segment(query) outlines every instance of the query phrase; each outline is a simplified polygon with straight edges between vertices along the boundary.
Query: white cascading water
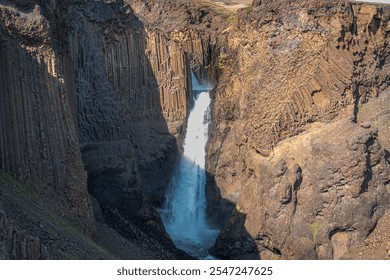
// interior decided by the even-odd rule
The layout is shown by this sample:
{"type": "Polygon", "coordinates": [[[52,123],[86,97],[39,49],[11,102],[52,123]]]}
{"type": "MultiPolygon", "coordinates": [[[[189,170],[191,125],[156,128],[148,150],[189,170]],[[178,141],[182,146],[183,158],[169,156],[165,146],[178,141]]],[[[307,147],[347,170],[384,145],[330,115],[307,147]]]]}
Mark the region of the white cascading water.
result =
{"type": "Polygon", "coordinates": [[[187,126],[187,130],[184,143],[184,152],[180,161],[172,177],[170,188],[166,197],[165,207],[161,211],[162,218],[167,231],[172,238],[176,246],[199,258],[209,258],[208,249],[213,245],[218,234],[217,230],[211,228],[206,221],[206,210],[205,187],[206,180],[205,163],[205,159],[206,153],[205,148],[208,137],[209,113],[210,98],[208,90],[203,86],[199,84],[195,76],[192,75],[194,98],[194,106],[190,113],[187,126]]]}

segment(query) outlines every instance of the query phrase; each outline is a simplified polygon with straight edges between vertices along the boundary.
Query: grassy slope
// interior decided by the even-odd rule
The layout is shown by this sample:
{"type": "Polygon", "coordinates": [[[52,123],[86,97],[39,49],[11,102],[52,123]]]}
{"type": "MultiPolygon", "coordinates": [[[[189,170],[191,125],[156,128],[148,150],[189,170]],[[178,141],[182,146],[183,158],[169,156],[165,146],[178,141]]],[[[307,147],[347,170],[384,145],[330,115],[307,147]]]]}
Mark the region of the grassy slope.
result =
{"type": "Polygon", "coordinates": [[[29,234],[40,238],[43,243],[48,247],[50,259],[110,259],[117,258],[100,246],[88,236],[84,234],[69,221],[61,217],[43,205],[42,201],[21,182],[20,182],[7,173],[0,171],[0,193],[3,199],[4,209],[7,215],[13,222],[17,226],[29,234]]]}

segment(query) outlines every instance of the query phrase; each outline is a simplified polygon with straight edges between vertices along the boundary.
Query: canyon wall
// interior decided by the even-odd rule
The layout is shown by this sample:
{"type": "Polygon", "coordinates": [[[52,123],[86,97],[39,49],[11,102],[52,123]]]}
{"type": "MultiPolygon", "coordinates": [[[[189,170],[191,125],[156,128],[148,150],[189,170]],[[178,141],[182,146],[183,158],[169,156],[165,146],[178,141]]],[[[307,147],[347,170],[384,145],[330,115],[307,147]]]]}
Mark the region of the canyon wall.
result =
{"type": "Polygon", "coordinates": [[[90,236],[97,236],[95,215],[104,215],[103,221],[127,238],[132,238],[148,244],[150,236],[161,243],[173,255],[184,257],[181,252],[175,250],[172,242],[166,234],[155,206],[162,206],[172,167],[179,155],[179,147],[189,109],[192,103],[191,77],[190,72],[195,60],[178,42],[153,28],[149,28],[133,14],[132,8],[121,1],[17,1],[1,1],[0,42],[0,117],[2,131],[0,137],[0,169],[22,181],[53,211],[69,219],[90,236]]]}
{"type": "Polygon", "coordinates": [[[49,205],[59,213],[73,219],[85,232],[94,232],[93,219],[87,191],[87,177],[80,155],[76,116],[74,111],[75,97],[72,62],[70,57],[56,48],[52,35],[53,31],[48,18],[43,15],[41,7],[33,5],[35,8],[24,6],[19,9],[7,2],[1,5],[0,40],[0,123],[1,127],[0,142],[0,169],[15,176],[20,180],[25,182],[46,201],[50,201],[49,205]]]}
{"type": "Polygon", "coordinates": [[[224,228],[213,249],[216,255],[225,258],[281,258],[306,259],[357,258],[350,251],[373,231],[378,221],[389,208],[389,135],[388,131],[389,77],[389,7],[333,1],[255,1],[252,8],[243,10],[237,14],[236,29],[228,34],[227,52],[221,58],[226,68],[234,71],[225,70],[220,78],[213,105],[211,137],[208,150],[209,189],[211,194],[209,212],[214,214],[217,209],[233,209],[231,218],[224,228]]]}
{"type": "Polygon", "coordinates": [[[220,39],[226,37],[220,36],[228,31],[229,27],[229,18],[231,14],[223,9],[218,9],[206,1],[168,0],[164,0],[156,2],[152,2],[144,0],[125,0],[132,8],[134,12],[150,30],[162,35],[172,43],[175,43],[188,57],[191,69],[200,81],[212,87],[216,86],[221,70],[217,67],[220,48],[223,48],[226,42],[220,39]]]}
{"type": "Polygon", "coordinates": [[[382,226],[389,211],[389,75],[389,7],[336,1],[253,1],[253,5],[235,12],[211,1],[164,0],[160,1],[130,0],[0,1],[0,192],[5,194],[5,212],[0,212],[0,258],[190,258],[174,247],[155,208],[162,205],[173,167],[180,152],[186,119],[192,104],[191,71],[203,82],[207,81],[216,87],[212,92],[212,117],[207,153],[207,195],[209,220],[223,229],[212,251],[217,257],[230,259],[261,258],[309,259],[356,258],[362,245],[382,226]]]}
{"type": "MultiPolygon", "coordinates": [[[[134,213],[134,206],[138,204],[140,212],[143,207],[140,197],[144,197],[144,191],[149,195],[149,199],[157,205],[161,205],[169,178],[170,168],[176,158],[178,151],[175,137],[179,138],[186,117],[192,94],[187,73],[189,69],[185,54],[170,44],[165,39],[154,34],[149,34],[140,21],[132,15],[130,8],[111,6],[106,4],[92,2],[84,12],[84,7],[72,6],[68,14],[69,20],[73,25],[69,37],[73,60],[75,64],[78,113],[78,123],[80,131],[80,141],[84,162],[89,173],[89,185],[92,194],[101,198],[112,205],[119,205],[124,212],[126,205],[131,208],[126,212],[134,213]]],[[[147,201],[144,207],[149,208],[147,201]]]]}

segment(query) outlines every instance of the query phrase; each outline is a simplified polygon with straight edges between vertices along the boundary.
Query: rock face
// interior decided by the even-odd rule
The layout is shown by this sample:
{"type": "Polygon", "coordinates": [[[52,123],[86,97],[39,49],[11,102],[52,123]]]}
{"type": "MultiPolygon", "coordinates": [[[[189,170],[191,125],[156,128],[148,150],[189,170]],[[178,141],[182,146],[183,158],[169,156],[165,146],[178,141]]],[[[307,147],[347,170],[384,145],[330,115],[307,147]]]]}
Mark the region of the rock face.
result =
{"type": "MultiPolygon", "coordinates": [[[[389,7],[336,1],[266,1],[253,1],[252,6],[236,12],[212,1],[163,0],[159,1],[130,0],[0,1],[0,169],[22,181],[42,204],[34,226],[29,227],[12,202],[27,205],[4,184],[0,187],[7,195],[7,214],[14,222],[10,222],[0,213],[0,258],[47,258],[45,246],[27,235],[29,231],[39,233],[40,238],[51,245],[46,248],[53,257],[116,258],[119,250],[117,240],[129,251],[133,250],[143,258],[189,258],[176,248],[165,231],[155,207],[162,205],[171,172],[179,154],[187,115],[192,104],[191,71],[201,80],[217,85],[213,92],[212,116],[207,159],[207,193],[209,219],[223,229],[212,251],[220,258],[247,258],[330,259],[355,258],[368,234],[378,235],[376,225],[386,228],[388,219],[381,218],[389,209],[389,74],[389,7]],[[52,225],[57,239],[53,242],[49,230],[40,227],[41,219],[52,225]],[[63,253],[64,244],[72,246],[72,254],[63,253]],[[26,234],[16,229],[18,223],[28,230],[26,234]]],[[[118,256],[129,257],[128,253],[120,251],[118,256]]]]}
{"type": "Polygon", "coordinates": [[[92,215],[87,194],[86,174],[80,157],[79,142],[75,111],[74,70],[71,59],[68,54],[56,48],[59,43],[53,44],[51,32],[56,32],[50,28],[50,16],[45,17],[40,6],[19,10],[7,2],[0,6],[0,119],[1,132],[0,137],[0,169],[12,174],[35,190],[44,200],[50,200],[53,207],[75,221],[85,232],[93,232],[94,228],[92,215]]]}
{"type": "Polygon", "coordinates": [[[2,208],[2,203],[0,200],[0,260],[21,259],[35,260],[44,259],[48,259],[48,252],[46,247],[40,242],[39,238],[35,238],[24,233],[11,222],[7,217],[5,213],[2,208]]]}
{"type": "MultiPolygon", "coordinates": [[[[84,7],[72,6],[68,15],[69,19],[74,25],[70,33],[70,48],[75,65],[77,101],[78,107],[77,113],[80,132],[80,143],[86,147],[83,151],[93,146],[101,153],[100,160],[107,161],[107,166],[112,165],[110,155],[105,152],[107,142],[116,142],[115,147],[107,150],[119,158],[129,154],[129,149],[134,151],[131,156],[136,165],[131,180],[138,182],[142,176],[142,188],[156,205],[162,204],[170,173],[169,169],[175,160],[178,152],[175,136],[179,138],[190,104],[192,94],[188,79],[189,65],[184,54],[174,44],[170,44],[163,37],[147,32],[141,22],[131,14],[130,8],[111,6],[105,8],[91,7],[90,13],[84,14],[84,7]],[[98,13],[108,9],[115,9],[115,20],[118,24],[112,24],[113,16],[106,18],[98,13]],[[100,142],[104,147],[97,148],[100,142]]],[[[82,155],[88,171],[91,164],[95,164],[96,157],[82,155]]],[[[115,172],[119,175],[127,170],[118,168],[115,172]]],[[[125,185],[118,186],[119,189],[129,187],[125,185]]],[[[100,187],[89,184],[91,189],[100,187]]]]}
{"type": "Polygon", "coordinates": [[[9,223],[6,218],[5,213],[0,211],[0,252],[0,259],[3,260],[19,259],[36,260],[48,259],[48,255],[46,247],[40,243],[39,239],[29,236],[24,235],[20,230],[9,223]]]}
{"type": "Polygon", "coordinates": [[[95,235],[95,224],[87,188],[104,210],[105,219],[117,219],[118,223],[132,223],[148,234],[154,236],[169,247],[173,246],[154,207],[162,204],[172,168],[178,156],[178,144],[192,99],[190,65],[193,60],[176,42],[153,29],[148,29],[134,14],[131,7],[120,1],[19,1],[14,4],[3,0],[0,4],[0,91],[0,122],[2,129],[0,136],[0,168],[24,182],[61,215],[70,219],[91,236],[95,235]]]}
{"type": "Polygon", "coordinates": [[[231,204],[212,200],[219,197],[235,204],[232,216],[219,237],[213,249],[216,255],[225,258],[257,258],[324,259],[357,258],[347,254],[351,247],[362,243],[389,206],[389,137],[387,124],[389,120],[389,46],[386,37],[389,30],[390,7],[327,1],[277,1],[255,1],[252,11],[243,9],[238,15],[237,30],[229,34],[229,52],[223,57],[226,68],[236,71],[224,70],[215,93],[211,139],[208,151],[208,168],[211,180],[218,189],[215,196],[209,197],[211,202],[210,211],[220,208],[227,209],[231,204]]]}

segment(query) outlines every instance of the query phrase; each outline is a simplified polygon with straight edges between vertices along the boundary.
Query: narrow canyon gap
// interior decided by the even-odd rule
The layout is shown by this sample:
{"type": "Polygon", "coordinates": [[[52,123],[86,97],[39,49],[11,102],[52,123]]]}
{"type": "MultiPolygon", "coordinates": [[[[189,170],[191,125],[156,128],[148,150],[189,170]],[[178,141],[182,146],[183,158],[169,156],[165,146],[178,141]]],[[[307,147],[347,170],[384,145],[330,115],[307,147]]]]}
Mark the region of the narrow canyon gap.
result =
{"type": "Polygon", "coordinates": [[[208,137],[208,129],[210,117],[210,98],[208,88],[202,85],[197,81],[196,77],[192,74],[192,86],[194,93],[194,106],[189,115],[186,134],[184,142],[184,152],[172,176],[164,207],[161,211],[161,215],[166,229],[172,238],[176,246],[186,251],[195,257],[204,258],[209,258],[208,250],[214,243],[219,231],[210,227],[207,222],[206,215],[205,182],[206,184],[205,158],[206,154],[205,149],[208,137]]]}

